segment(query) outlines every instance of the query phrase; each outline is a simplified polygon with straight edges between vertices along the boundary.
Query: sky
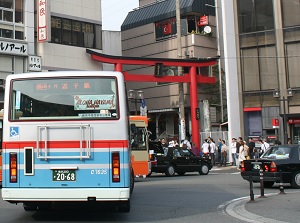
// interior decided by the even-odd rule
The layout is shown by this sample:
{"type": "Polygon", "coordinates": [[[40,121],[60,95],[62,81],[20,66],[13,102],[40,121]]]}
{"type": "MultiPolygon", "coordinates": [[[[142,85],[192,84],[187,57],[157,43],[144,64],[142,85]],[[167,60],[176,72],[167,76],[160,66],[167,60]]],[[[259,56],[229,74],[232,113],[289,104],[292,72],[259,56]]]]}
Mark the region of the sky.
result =
{"type": "Polygon", "coordinates": [[[101,0],[102,8],[102,24],[103,26],[102,29],[105,30],[121,31],[121,26],[127,15],[127,14],[135,8],[137,8],[139,4],[139,0],[101,0]]]}

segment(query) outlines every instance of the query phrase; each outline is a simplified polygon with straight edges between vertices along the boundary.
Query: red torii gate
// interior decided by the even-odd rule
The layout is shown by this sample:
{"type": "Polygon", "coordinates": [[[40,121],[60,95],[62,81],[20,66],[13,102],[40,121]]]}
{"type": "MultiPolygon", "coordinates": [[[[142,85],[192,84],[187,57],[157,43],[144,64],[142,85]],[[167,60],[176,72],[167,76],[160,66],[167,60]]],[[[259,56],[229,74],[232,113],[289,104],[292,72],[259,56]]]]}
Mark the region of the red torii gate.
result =
{"type": "Polygon", "coordinates": [[[100,53],[94,51],[86,48],[86,52],[91,55],[91,59],[104,63],[114,64],[115,70],[123,73],[125,81],[134,82],[173,82],[190,83],[190,96],[192,131],[192,136],[193,140],[199,149],[201,148],[200,142],[199,125],[196,115],[198,104],[197,83],[212,84],[216,82],[215,77],[209,77],[196,74],[196,67],[203,67],[215,65],[217,62],[218,57],[212,58],[185,59],[156,58],[136,57],[113,56],[100,53]],[[169,76],[155,77],[154,74],[131,74],[122,71],[122,64],[131,65],[147,65],[154,66],[158,63],[160,63],[164,66],[173,66],[190,67],[189,74],[185,74],[182,76],[169,76]]]}

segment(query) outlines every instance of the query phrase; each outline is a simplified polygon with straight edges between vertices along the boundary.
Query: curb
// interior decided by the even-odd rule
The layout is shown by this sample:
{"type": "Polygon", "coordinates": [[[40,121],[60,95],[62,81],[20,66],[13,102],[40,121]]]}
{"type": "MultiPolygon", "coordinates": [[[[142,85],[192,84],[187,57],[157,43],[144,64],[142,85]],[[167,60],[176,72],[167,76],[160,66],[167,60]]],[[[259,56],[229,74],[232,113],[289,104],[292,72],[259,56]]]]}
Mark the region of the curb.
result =
{"type": "MultiPolygon", "coordinates": [[[[249,196],[246,197],[243,197],[235,199],[219,205],[218,210],[220,214],[227,215],[240,220],[253,223],[264,223],[268,222],[273,223],[289,223],[284,221],[279,221],[275,219],[268,218],[254,214],[246,210],[245,205],[249,202],[249,196]]],[[[278,193],[271,193],[264,196],[268,197],[276,195],[278,195],[278,193]]],[[[260,196],[256,195],[255,198],[259,197],[260,196]]]]}

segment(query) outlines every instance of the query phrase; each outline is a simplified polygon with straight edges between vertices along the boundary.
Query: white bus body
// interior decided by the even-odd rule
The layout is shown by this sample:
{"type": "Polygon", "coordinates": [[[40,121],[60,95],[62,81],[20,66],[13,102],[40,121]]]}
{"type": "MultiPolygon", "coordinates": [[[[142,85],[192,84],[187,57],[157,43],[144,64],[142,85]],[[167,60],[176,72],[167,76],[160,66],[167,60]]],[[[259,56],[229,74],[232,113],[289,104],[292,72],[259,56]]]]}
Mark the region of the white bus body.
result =
{"type": "Polygon", "coordinates": [[[54,202],[87,201],[98,201],[115,202],[125,211],[130,211],[130,193],[133,188],[131,161],[131,152],[129,146],[129,118],[124,79],[122,73],[116,72],[92,71],[65,71],[57,72],[27,73],[8,76],[6,82],[3,127],[3,171],[2,196],[4,200],[13,203],[24,203],[24,210],[37,210],[40,206],[54,202]]]}

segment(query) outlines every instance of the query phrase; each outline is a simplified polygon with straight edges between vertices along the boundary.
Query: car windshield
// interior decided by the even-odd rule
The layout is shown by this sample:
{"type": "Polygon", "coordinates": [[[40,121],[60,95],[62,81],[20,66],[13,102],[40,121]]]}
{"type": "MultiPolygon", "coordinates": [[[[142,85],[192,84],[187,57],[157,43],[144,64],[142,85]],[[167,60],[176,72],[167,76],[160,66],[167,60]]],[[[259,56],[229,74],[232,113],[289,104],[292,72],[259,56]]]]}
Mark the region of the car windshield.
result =
{"type": "Polygon", "coordinates": [[[291,148],[289,147],[273,147],[266,151],[266,152],[262,157],[262,158],[277,159],[288,159],[290,154],[291,148]]]}

